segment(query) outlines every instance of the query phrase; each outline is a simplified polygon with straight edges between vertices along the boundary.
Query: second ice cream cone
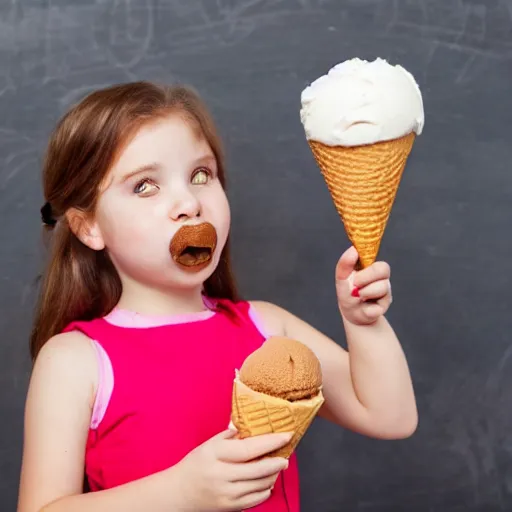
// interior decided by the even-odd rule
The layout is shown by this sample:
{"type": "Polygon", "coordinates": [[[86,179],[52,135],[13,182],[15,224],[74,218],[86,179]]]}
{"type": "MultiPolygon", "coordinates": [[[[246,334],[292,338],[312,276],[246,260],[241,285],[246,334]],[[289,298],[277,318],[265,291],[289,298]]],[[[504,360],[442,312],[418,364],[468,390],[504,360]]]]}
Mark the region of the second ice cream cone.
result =
{"type": "Polygon", "coordinates": [[[315,159],[322,173],[338,213],[344,225],[349,239],[358,251],[361,269],[371,265],[376,259],[406,163],[413,146],[416,134],[413,132],[405,136],[393,140],[358,146],[329,146],[314,140],[308,141],[315,159]]]}
{"type": "Polygon", "coordinates": [[[266,455],[266,457],[283,457],[288,458],[294,451],[324,402],[324,398],[321,391],[314,398],[294,401],[286,400],[255,391],[241,382],[237,371],[233,388],[232,401],[232,423],[237,430],[240,438],[245,438],[268,433],[293,432],[292,440],[285,446],[266,455]]]}

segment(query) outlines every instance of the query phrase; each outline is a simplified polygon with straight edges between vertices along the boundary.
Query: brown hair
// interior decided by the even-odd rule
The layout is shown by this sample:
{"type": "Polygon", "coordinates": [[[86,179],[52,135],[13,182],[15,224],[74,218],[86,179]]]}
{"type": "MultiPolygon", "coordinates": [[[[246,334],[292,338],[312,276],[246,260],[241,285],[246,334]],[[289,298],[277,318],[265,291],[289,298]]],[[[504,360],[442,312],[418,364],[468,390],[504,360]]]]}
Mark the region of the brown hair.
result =
{"type": "MultiPolygon", "coordinates": [[[[143,81],[112,86],[93,92],[68,111],[58,123],[49,141],[43,169],[43,185],[45,200],[50,204],[53,217],[58,222],[51,228],[52,234],[50,257],[42,279],[40,294],[30,342],[30,350],[33,360],[47,340],[59,333],[72,321],[93,319],[108,314],[117,303],[121,294],[121,282],[106,250],[96,251],[85,246],[70,229],[65,213],[73,207],[88,215],[94,213],[100,186],[119,152],[133,134],[145,124],[173,113],[183,113],[202,133],[216,157],[220,182],[226,187],[225,165],[222,146],[212,118],[199,96],[193,89],[185,86],[161,86],[143,81]]],[[[216,269],[204,285],[204,293],[211,297],[239,300],[231,268],[229,242],[229,237],[216,269]]]]}

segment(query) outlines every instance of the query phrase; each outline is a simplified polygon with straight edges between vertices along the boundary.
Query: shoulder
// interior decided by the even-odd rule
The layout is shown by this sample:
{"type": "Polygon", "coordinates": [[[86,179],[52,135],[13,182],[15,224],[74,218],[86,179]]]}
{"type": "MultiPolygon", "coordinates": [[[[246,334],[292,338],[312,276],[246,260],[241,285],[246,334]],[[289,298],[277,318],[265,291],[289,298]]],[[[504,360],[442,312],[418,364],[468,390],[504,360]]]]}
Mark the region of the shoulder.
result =
{"type": "Polygon", "coordinates": [[[23,510],[40,510],[45,504],[55,500],[59,496],[79,494],[83,486],[83,473],[86,441],[91,422],[93,406],[93,386],[96,373],[94,348],[86,336],[77,332],[67,332],[55,336],[46,342],[38,354],[33,369],[26,398],[24,418],[24,442],[20,483],[19,501],[23,510]]]}
{"type": "Polygon", "coordinates": [[[94,348],[90,339],[82,333],[77,331],[71,331],[56,335],[46,342],[38,354],[34,364],[31,381],[32,387],[43,388],[50,388],[62,386],[66,386],[70,392],[75,392],[85,397],[93,404],[97,382],[98,366],[94,348]]]}
{"type": "Polygon", "coordinates": [[[279,336],[285,336],[285,331],[286,319],[289,314],[285,309],[273,303],[259,300],[248,301],[249,307],[256,313],[260,320],[264,323],[266,331],[274,333],[279,336]]]}
{"type": "Polygon", "coordinates": [[[55,364],[60,366],[67,362],[66,366],[72,363],[74,367],[73,369],[84,368],[94,360],[94,350],[90,338],[78,331],[71,331],[55,335],[45,343],[40,351],[36,360],[36,364],[55,364]]]}

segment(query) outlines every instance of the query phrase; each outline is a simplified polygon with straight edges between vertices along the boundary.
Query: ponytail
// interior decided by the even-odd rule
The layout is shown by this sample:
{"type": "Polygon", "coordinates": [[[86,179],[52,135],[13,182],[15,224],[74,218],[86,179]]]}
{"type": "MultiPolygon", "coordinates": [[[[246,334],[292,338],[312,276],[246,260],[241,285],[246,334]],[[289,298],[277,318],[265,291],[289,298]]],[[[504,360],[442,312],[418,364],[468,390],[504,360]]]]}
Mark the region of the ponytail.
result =
{"type": "Polygon", "coordinates": [[[121,293],[121,281],[106,251],[94,251],[83,244],[72,232],[66,220],[62,218],[52,230],[52,240],[50,256],[41,284],[41,290],[37,306],[35,319],[30,341],[30,353],[34,361],[42,347],[51,337],[61,332],[71,322],[77,320],[89,320],[107,314],[119,300],[121,293]]]}

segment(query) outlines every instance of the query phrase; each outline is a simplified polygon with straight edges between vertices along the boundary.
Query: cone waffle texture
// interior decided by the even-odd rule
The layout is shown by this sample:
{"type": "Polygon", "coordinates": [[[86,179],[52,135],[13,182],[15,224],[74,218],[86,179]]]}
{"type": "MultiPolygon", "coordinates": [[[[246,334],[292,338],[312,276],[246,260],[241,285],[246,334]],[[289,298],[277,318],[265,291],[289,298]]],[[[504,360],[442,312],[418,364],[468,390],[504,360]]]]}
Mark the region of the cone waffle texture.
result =
{"type": "Polygon", "coordinates": [[[286,432],[294,432],[292,439],[287,445],[266,455],[265,457],[280,457],[289,458],[309,427],[324,401],[321,391],[316,397],[306,400],[291,401],[285,400],[252,390],[240,381],[237,374],[233,387],[232,404],[232,414],[231,421],[237,430],[240,439],[263,434],[286,432]]]}
{"type": "Polygon", "coordinates": [[[365,268],[375,262],[405,166],[415,140],[415,132],[400,138],[368,145],[350,147],[340,146],[329,146],[313,140],[308,141],[315,159],[322,173],[338,213],[342,220],[349,239],[358,251],[361,267],[365,268]]]}

